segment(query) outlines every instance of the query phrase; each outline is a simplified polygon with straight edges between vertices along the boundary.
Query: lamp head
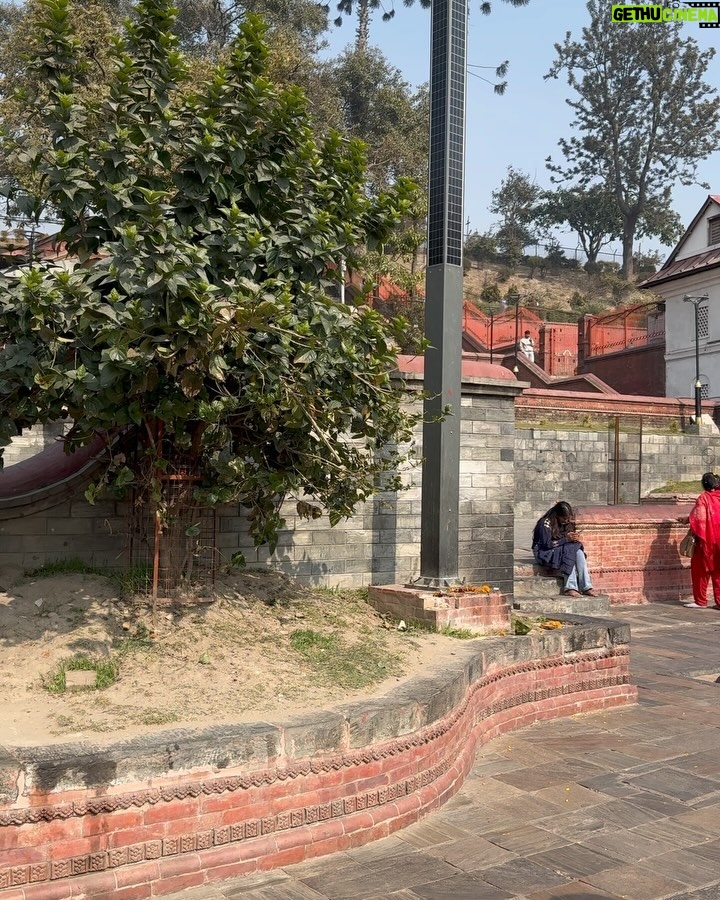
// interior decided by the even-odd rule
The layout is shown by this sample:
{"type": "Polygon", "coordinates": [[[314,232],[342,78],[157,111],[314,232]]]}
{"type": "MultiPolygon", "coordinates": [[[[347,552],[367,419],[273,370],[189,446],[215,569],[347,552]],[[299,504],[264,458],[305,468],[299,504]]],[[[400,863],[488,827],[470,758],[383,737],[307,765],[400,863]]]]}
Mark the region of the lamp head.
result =
{"type": "Polygon", "coordinates": [[[703,302],[707,302],[709,299],[707,292],[703,295],[692,295],[686,294],[683,298],[683,302],[690,302],[696,305],[703,302]]]}

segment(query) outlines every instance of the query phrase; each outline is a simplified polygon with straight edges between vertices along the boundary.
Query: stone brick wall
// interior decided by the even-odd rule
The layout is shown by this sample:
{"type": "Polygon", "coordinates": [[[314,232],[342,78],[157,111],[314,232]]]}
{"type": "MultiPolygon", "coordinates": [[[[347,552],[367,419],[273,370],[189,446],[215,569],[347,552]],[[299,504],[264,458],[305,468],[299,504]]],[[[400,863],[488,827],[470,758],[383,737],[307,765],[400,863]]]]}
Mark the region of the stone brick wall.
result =
{"type": "MultiPolygon", "coordinates": [[[[237,552],[243,552],[250,566],[271,565],[306,584],[357,587],[369,584],[406,583],[419,575],[421,485],[422,473],[419,465],[402,474],[408,489],[398,494],[380,494],[358,508],[356,515],[332,529],[326,517],[309,522],[299,518],[293,503],[285,504],[286,527],[281,533],[276,551],[271,556],[266,548],[254,549],[243,511],[237,506],[226,506],[217,512],[217,547],[226,562],[237,552]]],[[[462,401],[459,521],[459,575],[472,583],[487,583],[509,596],[512,592],[514,537],[513,533],[514,465],[514,398],[520,390],[515,380],[469,377],[464,380],[462,401]]],[[[84,500],[82,483],[74,483],[71,495],[53,504],[43,490],[22,504],[4,505],[0,495],[0,566],[10,564],[30,569],[57,559],[78,558],[91,565],[119,568],[127,565],[129,538],[124,504],[107,502],[92,507],[84,500]]],[[[417,428],[418,460],[422,453],[422,427],[417,428]]]]}
{"type": "MultiPolygon", "coordinates": [[[[272,565],[308,584],[357,587],[369,584],[407,583],[420,575],[421,497],[422,472],[419,466],[403,473],[408,489],[398,494],[380,494],[360,508],[355,516],[332,530],[325,517],[311,522],[301,520],[290,503],[283,510],[287,523],[274,554],[270,555],[265,548],[255,549],[248,535],[245,519],[238,508],[227,507],[219,512],[219,547],[226,558],[241,550],[250,565],[272,565]]],[[[464,382],[462,403],[458,556],[460,577],[471,583],[487,583],[511,595],[514,542],[514,396],[518,389],[513,382],[503,381],[495,384],[477,379],[464,382]]],[[[422,455],[422,428],[416,434],[418,458],[422,455]]]]}
{"type": "MultiPolygon", "coordinates": [[[[527,518],[537,517],[560,498],[576,505],[613,503],[616,488],[614,462],[616,445],[614,430],[548,427],[517,428],[515,441],[515,483],[516,497],[515,508],[518,515],[527,518]]],[[[621,503],[634,503],[654,489],[672,481],[697,480],[700,493],[699,481],[703,472],[720,468],[720,435],[706,435],[643,433],[641,445],[638,433],[621,432],[619,436],[620,458],[617,487],[621,503]]]]}

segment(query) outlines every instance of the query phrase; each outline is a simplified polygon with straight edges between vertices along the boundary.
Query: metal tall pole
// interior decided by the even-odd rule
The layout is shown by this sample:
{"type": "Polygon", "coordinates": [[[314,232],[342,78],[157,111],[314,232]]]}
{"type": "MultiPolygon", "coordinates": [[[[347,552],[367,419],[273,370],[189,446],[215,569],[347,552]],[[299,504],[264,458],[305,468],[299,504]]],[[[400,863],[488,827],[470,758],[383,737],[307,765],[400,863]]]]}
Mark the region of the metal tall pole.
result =
{"type": "Polygon", "coordinates": [[[458,581],[459,465],[460,449],[463,269],[463,213],[466,74],[467,0],[433,0],[431,22],[430,144],[428,198],[428,262],[426,274],[425,332],[429,345],[425,353],[424,371],[426,396],[424,411],[420,584],[429,587],[443,586],[458,581]]]}
{"type": "Polygon", "coordinates": [[[692,302],[694,309],[694,327],[695,349],[695,379],[694,388],[695,410],[695,424],[699,426],[702,416],[701,396],[702,386],[700,375],[699,336],[699,306],[710,299],[707,293],[698,296],[688,295],[683,296],[683,302],[692,302]]]}

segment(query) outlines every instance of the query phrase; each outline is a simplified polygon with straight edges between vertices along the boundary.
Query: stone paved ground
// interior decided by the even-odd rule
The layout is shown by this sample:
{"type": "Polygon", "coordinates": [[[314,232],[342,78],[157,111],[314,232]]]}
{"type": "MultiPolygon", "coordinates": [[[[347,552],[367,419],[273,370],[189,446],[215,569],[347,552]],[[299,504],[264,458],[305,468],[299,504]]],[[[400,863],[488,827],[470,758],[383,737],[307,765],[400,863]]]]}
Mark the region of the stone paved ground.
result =
{"type": "Polygon", "coordinates": [[[459,794],[433,815],[385,840],[259,876],[248,877],[169,895],[169,900],[485,900],[592,900],[598,898],[717,900],[720,896],[720,685],[713,682],[720,673],[720,610],[688,610],[678,603],[613,610],[613,614],[632,623],[632,673],[640,694],[638,706],[539,724],[491,741],[479,751],[471,774],[459,794]]]}

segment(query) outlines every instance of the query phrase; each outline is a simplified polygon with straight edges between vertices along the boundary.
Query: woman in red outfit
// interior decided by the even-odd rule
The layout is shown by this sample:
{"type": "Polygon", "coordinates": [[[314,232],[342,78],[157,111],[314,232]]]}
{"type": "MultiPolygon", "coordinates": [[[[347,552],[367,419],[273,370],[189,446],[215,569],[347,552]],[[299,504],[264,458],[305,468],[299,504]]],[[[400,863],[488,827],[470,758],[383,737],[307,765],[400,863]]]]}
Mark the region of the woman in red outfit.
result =
{"type": "Polygon", "coordinates": [[[694,601],[684,605],[690,608],[707,608],[707,587],[711,580],[715,599],[715,606],[720,609],[720,478],[710,472],[703,474],[701,482],[704,491],[698,498],[689,518],[690,527],[697,541],[691,560],[691,575],[694,601]]]}

